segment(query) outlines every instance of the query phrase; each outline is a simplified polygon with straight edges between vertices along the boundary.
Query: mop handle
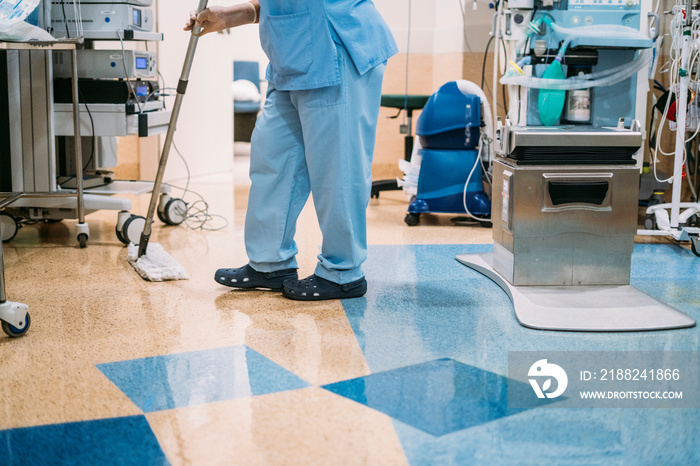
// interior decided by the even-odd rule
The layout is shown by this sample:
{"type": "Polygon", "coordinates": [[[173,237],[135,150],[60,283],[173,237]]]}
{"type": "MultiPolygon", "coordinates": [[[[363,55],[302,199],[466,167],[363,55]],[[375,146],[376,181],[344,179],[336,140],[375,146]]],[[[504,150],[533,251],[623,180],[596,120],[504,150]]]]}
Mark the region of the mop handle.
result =
{"type": "MultiPolygon", "coordinates": [[[[173,107],[171,117],[157,171],[145,224],[140,239],[139,246],[138,257],[145,255],[151,233],[151,228],[158,201],[158,197],[161,186],[179,115],[184,95],[185,95],[194,56],[202,26],[194,24],[180,79],[177,88],[177,93],[173,107]]],[[[200,0],[198,9],[198,13],[206,9],[209,0],[200,0]]]]}

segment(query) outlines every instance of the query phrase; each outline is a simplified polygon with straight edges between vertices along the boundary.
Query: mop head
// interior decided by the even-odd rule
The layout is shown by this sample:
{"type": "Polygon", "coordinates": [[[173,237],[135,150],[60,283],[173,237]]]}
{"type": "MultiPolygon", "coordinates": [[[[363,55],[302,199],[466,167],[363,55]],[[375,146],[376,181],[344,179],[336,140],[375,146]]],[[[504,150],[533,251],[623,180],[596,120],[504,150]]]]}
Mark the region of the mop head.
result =
{"type": "Polygon", "coordinates": [[[150,243],[147,245],[146,254],[138,259],[138,245],[131,243],[128,246],[127,261],[132,265],[142,278],[149,281],[160,281],[189,279],[189,277],[181,265],[171,256],[166,252],[160,244],[156,243],[150,243]]]}

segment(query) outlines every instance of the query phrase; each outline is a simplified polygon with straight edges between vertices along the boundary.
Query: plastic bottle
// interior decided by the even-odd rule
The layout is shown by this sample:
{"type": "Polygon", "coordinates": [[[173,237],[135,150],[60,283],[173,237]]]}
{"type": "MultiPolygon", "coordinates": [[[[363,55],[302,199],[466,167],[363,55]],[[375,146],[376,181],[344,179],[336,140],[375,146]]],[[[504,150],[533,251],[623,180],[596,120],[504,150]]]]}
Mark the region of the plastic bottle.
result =
{"type": "MultiPolygon", "coordinates": [[[[591,119],[591,104],[592,100],[590,87],[583,89],[574,89],[566,91],[567,95],[566,103],[563,116],[565,121],[569,123],[580,124],[590,123],[591,119]]],[[[568,77],[573,77],[588,74],[592,71],[589,67],[573,65],[569,65],[568,70],[568,77]]]]}
{"type": "Polygon", "coordinates": [[[23,20],[37,7],[41,0],[0,0],[0,24],[8,24],[23,20]]]}

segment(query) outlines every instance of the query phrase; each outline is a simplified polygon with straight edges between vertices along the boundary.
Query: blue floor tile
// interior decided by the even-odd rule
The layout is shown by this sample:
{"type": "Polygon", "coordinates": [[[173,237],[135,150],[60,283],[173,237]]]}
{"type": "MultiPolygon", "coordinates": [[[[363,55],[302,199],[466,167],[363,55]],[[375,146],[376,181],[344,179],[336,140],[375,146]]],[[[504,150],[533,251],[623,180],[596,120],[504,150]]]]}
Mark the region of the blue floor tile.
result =
{"type": "Polygon", "coordinates": [[[449,359],[441,359],[417,365],[400,368],[350,380],[327,385],[323,388],[384,413],[402,422],[435,436],[440,436],[519,413],[525,410],[508,408],[508,385],[521,383],[493,373],[449,359]]]}
{"type": "Polygon", "coordinates": [[[98,369],[129,397],[133,402],[145,412],[150,412],[183,407],[303,388],[309,386],[305,381],[253,350],[245,346],[237,346],[124,361],[97,365],[98,369]]]}
{"type": "MultiPolygon", "coordinates": [[[[507,375],[509,351],[700,351],[700,327],[667,331],[616,333],[557,332],[528,329],[520,326],[515,318],[512,305],[505,292],[489,279],[457,262],[454,255],[493,251],[490,245],[370,246],[364,268],[370,286],[364,298],[343,301],[346,313],[372,374],[446,358],[502,376],[507,375]]],[[[689,464],[700,464],[700,446],[694,439],[700,438],[700,409],[620,409],[534,409],[513,415],[502,417],[437,437],[408,422],[397,420],[394,424],[410,464],[532,463],[689,464]]],[[[689,315],[700,321],[700,260],[687,249],[671,245],[635,245],[632,261],[632,285],[689,315]]],[[[435,397],[441,397],[441,391],[435,387],[435,397]]]]}
{"type": "Polygon", "coordinates": [[[118,465],[129,466],[169,465],[168,461],[144,416],[127,417],[22,428],[0,431],[0,464],[11,466],[38,465],[46,466],[51,465],[118,465]]]}
{"type": "Polygon", "coordinates": [[[515,416],[507,417],[437,438],[411,426],[398,422],[393,423],[410,464],[415,466],[443,464],[456,465],[488,464],[499,465],[538,465],[542,464],[565,465],[700,465],[700,454],[696,440],[700,432],[697,426],[698,410],[588,409],[533,409],[515,416]]]}

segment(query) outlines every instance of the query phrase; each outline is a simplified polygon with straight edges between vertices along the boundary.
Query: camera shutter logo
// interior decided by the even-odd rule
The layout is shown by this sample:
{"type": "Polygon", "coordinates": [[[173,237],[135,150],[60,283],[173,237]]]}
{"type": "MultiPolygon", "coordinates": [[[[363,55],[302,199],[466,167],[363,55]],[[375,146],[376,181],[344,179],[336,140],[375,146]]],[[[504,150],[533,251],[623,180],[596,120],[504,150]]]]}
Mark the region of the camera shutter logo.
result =
{"type": "Polygon", "coordinates": [[[568,378],[566,372],[559,365],[547,363],[547,359],[543,359],[534,363],[530,368],[528,372],[529,377],[546,378],[540,388],[538,379],[528,379],[538,398],[556,398],[563,394],[568,384],[568,378]],[[552,384],[552,378],[557,381],[556,389],[552,392],[548,392],[552,384]]]}

